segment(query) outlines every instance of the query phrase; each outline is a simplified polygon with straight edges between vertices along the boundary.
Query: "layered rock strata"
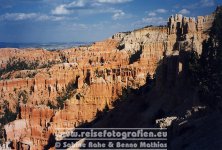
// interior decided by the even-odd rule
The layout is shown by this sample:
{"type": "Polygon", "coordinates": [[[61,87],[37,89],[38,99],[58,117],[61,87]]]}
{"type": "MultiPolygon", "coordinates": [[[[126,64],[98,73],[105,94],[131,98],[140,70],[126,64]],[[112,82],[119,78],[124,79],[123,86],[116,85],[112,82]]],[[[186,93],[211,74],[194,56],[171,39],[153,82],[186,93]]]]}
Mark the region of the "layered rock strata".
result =
{"type": "MultiPolygon", "coordinates": [[[[6,141],[12,141],[12,144],[15,149],[33,149],[31,150],[43,149],[49,142],[51,136],[57,137],[58,133],[66,131],[69,128],[74,128],[86,122],[89,122],[96,118],[97,113],[107,107],[112,110],[113,103],[121,97],[125,89],[131,88],[137,89],[145,84],[148,76],[154,77],[159,63],[164,63],[164,67],[161,74],[157,77],[159,82],[164,82],[168,85],[175,84],[179,72],[185,72],[186,68],[186,58],[182,52],[185,51],[194,50],[201,54],[202,42],[208,38],[208,32],[214,18],[214,14],[206,17],[199,16],[197,20],[179,15],[170,17],[166,27],[148,27],[125,33],[118,33],[112,36],[112,38],[101,42],[97,42],[89,46],[74,48],[58,51],[35,50],[31,49],[26,50],[12,49],[2,49],[0,52],[1,68],[6,69],[9,62],[25,60],[27,63],[38,62],[34,69],[19,70],[6,72],[5,70],[1,75],[0,88],[0,103],[4,106],[5,101],[9,102],[8,107],[11,111],[15,111],[18,105],[20,109],[16,120],[5,125],[6,141]],[[51,108],[49,104],[57,106],[62,96],[65,96],[64,107],[51,108]],[[29,75],[34,71],[36,73],[32,76],[29,75]],[[57,130],[64,127],[64,131],[57,130]],[[171,56],[174,59],[166,59],[171,56]]],[[[5,107],[0,107],[0,111],[4,113],[5,107]]]]}

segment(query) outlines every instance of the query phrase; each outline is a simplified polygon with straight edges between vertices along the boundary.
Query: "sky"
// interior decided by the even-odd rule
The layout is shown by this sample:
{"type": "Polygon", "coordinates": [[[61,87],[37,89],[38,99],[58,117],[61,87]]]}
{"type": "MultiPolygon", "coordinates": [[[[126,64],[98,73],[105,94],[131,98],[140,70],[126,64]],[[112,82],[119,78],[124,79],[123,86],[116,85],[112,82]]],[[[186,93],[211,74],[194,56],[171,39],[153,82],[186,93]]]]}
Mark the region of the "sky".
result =
{"type": "Polygon", "coordinates": [[[0,42],[10,42],[14,43],[21,42],[28,43],[32,42],[35,43],[42,42],[40,43],[55,42],[92,42],[102,40],[111,36],[115,33],[125,31],[129,31],[149,25],[165,25],[167,22],[167,18],[175,14],[182,14],[186,16],[195,17],[199,15],[206,15],[212,13],[216,8],[216,6],[222,4],[222,0],[0,0],[0,42]]]}

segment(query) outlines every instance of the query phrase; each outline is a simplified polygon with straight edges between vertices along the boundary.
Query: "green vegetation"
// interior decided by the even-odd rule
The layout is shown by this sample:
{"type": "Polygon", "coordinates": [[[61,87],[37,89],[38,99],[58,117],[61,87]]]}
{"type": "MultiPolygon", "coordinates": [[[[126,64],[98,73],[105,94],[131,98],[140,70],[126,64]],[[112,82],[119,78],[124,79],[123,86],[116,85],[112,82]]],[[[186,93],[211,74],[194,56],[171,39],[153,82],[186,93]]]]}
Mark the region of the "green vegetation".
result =
{"type": "Polygon", "coordinates": [[[215,22],[214,20],[213,25],[210,32],[210,38],[206,41],[203,44],[203,50],[201,55],[199,57],[195,52],[191,52],[189,59],[190,59],[189,70],[190,75],[192,80],[198,87],[200,100],[201,100],[208,105],[212,107],[216,107],[221,106],[222,102],[222,7],[218,7],[216,12],[215,22]]]}
{"type": "Polygon", "coordinates": [[[74,95],[76,91],[75,90],[77,87],[77,82],[72,82],[69,84],[68,85],[66,88],[66,91],[62,93],[65,93],[60,96],[56,98],[58,99],[56,99],[57,101],[57,106],[55,106],[55,107],[63,109],[64,108],[64,104],[66,100],[70,98],[74,95]]]}
{"type": "Polygon", "coordinates": [[[22,77],[21,73],[20,73],[16,75],[15,78],[22,78],[22,77]]]}
{"type": "Polygon", "coordinates": [[[60,53],[59,55],[62,63],[68,63],[68,58],[64,55],[66,54],[60,53]]]}
{"type": "Polygon", "coordinates": [[[12,71],[25,70],[31,70],[36,69],[39,64],[38,61],[33,62],[29,63],[24,60],[18,59],[17,60],[14,56],[13,58],[10,58],[5,68],[0,69],[0,76],[7,73],[12,71]]]}
{"type": "MultiPolygon", "coordinates": [[[[1,68],[0,71],[0,77],[4,74],[14,71],[25,70],[35,70],[39,68],[49,68],[53,66],[54,64],[59,63],[53,60],[51,62],[50,60],[47,62],[43,64],[40,64],[39,60],[38,60],[31,62],[24,60],[20,60],[22,59],[18,58],[13,57],[9,59],[5,68],[1,68]]],[[[31,78],[35,76],[37,72],[33,72],[27,75],[31,78]]],[[[21,74],[19,74],[15,77],[18,78],[22,77],[21,76],[21,74]]],[[[8,78],[11,76],[6,77],[8,78]]]]}
{"type": "Polygon", "coordinates": [[[53,66],[54,64],[59,63],[53,60],[51,61],[49,60],[48,62],[43,64],[38,67],[41,68],[49,68],[53,66]]]}
{"type": "Polygon", "coordinates": [[[27,75],[29,78],[34,78],[37,73],[38,72],[32,72],[27,75]]]}
{"type": "Polygon", "coordinates": [[[18,103],[16,107],[16,112],[12,112],[9,108],[9,102],[5,100],[3,104],[2,103],[2,107],[4,110],[4,114],[0,119],[0,144],[2,144],[4,135],[4,128],[3,130],[4,125],[8,124],[8,123],[13,121],[16,120],[17,116],[19,113],[19,108],[18,103]]]}
{"type": "Polygon", "coordinates": [[[20,59],[17,61],[13,61],[13,59],[10,59],[7,64],[5,68],[1,69],[0,70],[0,76],[4,74],[12,71],[23,70],[27,68],[28,68],[28,64],[24,61],[21,61],[20,59]]]}
{"type": "Polygon", "coordinates": [[[191,81],[194,86],[197,86],[198,85],[200,80],[199,77],[199,73],[200,65],[199,61],[200,57],[196,51],[193,50],[191,51],[187,54],[188,56],[189,63],[188,74],[190,77],[191,81]]]}
{"type": "Polygon", "coordinates": [[[22,101],[23,104],[26,104],[28,100],[28,95],[27,91],[23,90],[24,91],[20,91],[18,95],[18,99],[20,103],[22,101]]]}
{"type": "Polygon", "coordinates": [[[9,109],[9,105],[8,101],[5,100],[3,105],[4,111],[5,112],[3,117],[1,118],[0,119],[0,123],[4,125],[10,122],[14,121],[19,113],[19,107],[17,104],[16,111],[17,112],[13,112],[9,109]]]}
{"type": "Polygon", "coordinates": [[[153,27],[153,25],[148,25],[143,28],[146,28],[153,27]]]}
{"type": "Polygon", "coordinates": [[[48,101],[47,106],[51,109],[57,109],[57,106],[55,105],[50,101],[48,101]]]}

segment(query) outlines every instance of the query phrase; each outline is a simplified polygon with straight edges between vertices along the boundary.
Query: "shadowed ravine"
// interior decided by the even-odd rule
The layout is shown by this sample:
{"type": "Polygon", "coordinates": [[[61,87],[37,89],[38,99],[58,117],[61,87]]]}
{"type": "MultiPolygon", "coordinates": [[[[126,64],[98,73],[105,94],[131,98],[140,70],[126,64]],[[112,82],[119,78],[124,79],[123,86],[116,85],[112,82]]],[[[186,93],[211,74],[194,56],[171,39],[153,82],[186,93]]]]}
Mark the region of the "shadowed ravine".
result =
{"type": "MultiPolygon", "coordinates": [[[[222,8],[218,7],[215,12],[207,16],[198,16],[197,20],[179,15],[170,17],[166,26],[153,27],[149,26],[129,32],[123,32],[115,34],[111,38],[85,46],[77,47],[61,50],[49,51],[42,49],[24,49],[6,48],[0,50],[0,108],[1,134],[1,143],[9,142],[11,147],[15,149],[28,149],[32,150],[47,149],[55,149],[56,140],[62,132],[66,132],[70,129],[83,128],[167,128],[168,149],[176,150],[181,149],[191,150],[196,149],[221,149],[222,120],[221,115],[221,89],[222,85],[221,74],[222,43],[221,39],[221,20],[222,8]]],[[[69,142],[74,143],[78,141],[67,141],[63,138],[62,142],[69,142]]],[[[84,138],[86,143],[91,141],[84,138]]]]}

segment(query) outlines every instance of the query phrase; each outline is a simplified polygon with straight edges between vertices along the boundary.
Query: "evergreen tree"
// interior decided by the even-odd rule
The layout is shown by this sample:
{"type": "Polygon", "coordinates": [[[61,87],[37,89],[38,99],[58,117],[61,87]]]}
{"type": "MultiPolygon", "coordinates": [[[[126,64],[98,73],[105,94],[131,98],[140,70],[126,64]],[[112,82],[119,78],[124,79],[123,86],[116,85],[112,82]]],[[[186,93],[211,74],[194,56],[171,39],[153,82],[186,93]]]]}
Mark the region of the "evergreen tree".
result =
{"type": "Polygon", "coordinates": [[[222,107],[222,52],[222,8],[221,6],[217,8],[215,15],[215,19],[213,23],[213,25],[209,34],[210,36],[208,40],[203,42],[203,50],[199,60],[197,56],[194,52],[191,52],[190,57],[189,66],[190,71],[191,79],[196,82],[199,87],[199,92],[200,100],[213,107],[217,107],[219,103],[222,107]]]}
{"type": "Polygon", "coordinates": [[[200,60],[200,67],[201,65],[200,72],[201,81],[200,84],[200,98],[206,102],[210,105],[215,106],[220,103],[222,102],[222,50],[222,7],[218,7],[215,16],[215,20],[214,20],[212,28],[211,27],[210,37],[207,42],[204,42],[203,47],[203,51],[200,60]]]}

